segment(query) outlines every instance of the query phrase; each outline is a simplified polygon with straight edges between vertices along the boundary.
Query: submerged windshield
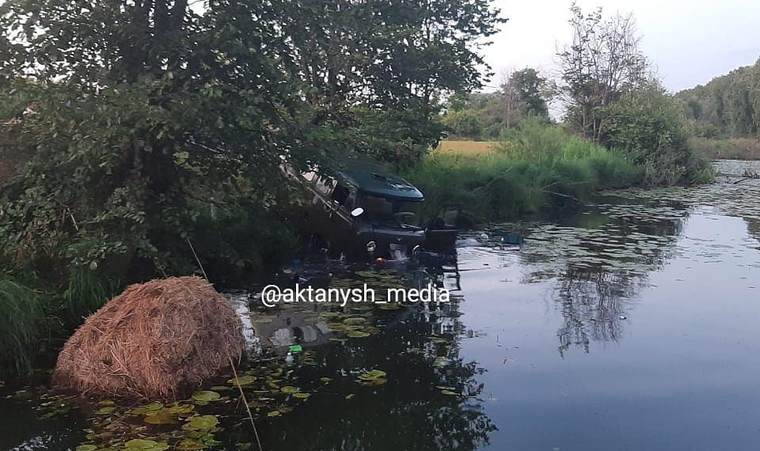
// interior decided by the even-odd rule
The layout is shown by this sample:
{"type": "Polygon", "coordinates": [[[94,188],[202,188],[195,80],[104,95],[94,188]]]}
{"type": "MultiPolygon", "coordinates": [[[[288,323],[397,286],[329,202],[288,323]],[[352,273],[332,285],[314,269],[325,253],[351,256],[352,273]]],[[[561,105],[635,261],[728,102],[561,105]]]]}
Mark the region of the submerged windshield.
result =
{"type": "Polygon", "coordinates": [[[420,202],[403,201],[365,194],[362,199],[362,206],[365,210],[364,217],[368,220],[383,222],[391,222],[401,226],[419,226],[420,218],[420,202]]]}

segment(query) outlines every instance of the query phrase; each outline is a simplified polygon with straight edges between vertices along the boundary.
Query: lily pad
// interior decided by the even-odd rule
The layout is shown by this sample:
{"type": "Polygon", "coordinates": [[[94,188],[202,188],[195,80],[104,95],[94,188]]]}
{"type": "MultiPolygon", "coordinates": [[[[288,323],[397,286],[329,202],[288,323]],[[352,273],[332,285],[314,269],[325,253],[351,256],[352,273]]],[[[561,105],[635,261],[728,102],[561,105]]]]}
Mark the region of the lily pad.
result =
{"type": "Polygon", "coordinates": [[[168,443],[161,442],[157,442],[153,440],[141,439],[134,439],[126,442],[125,445],[125,450],[132,451],[163,451],[169,449],[168,443]]]}
{"type": "Polygon", "coordinates": [[[82,444],[84,445],[80,445],[75,448],[75,451],[93,451],[97,450],[97,446],[96,445],[88,444],[82,444]]]}
{"type": "Polygon", "coordinates": [[[162,403],[158,402],[153,402],[148,404],[131,409],[128,413],[135,415],[144,415],[148,414],[152,412],[156,412],[164,407],[162,403]]]}
{"type": "Polygon", "coordinates": [[[354,317],[350,317],[343,320],[343,323],[347,325],[362,325],[366,323],[367,323],[367,319],[363,317],[360,317],[356,316],[354,317]]]}
{"type": "Polygon", "coordinates": [[[386,377],[387,373],[383,371],[378,369],[373,369],[375,370],[368,371],[363,373],[358,376],[360,380],[371,380],[375,379],[384,378],[386,377]]]}
{"type": "Polygon", "coordinates": [[[297,387],[291,386],[284,386],[279,390],[283,393],[288,394],[294,394],[300,391],[301,390],[297,387]]]}
{"type": "Polygon", "coordinates": [[[190,417],[187,422],[183,425],[183,429],[193,431],[208,431],[216,427],[219,422],[218,418],[214,415],[204,415],[198,416],[190,417]]]}
{"type": "Polygon", "coordinates": [[[293,394],[293,397],[299,399],[306,399],[310,397],[310,393],[298,392],[293,394]]]}
{"type": "Polygon", "coordinates": [[[149,414],[144,417],[143,421],[148,424],[159,425],[168,424],[172,424],[176,423],[176,415],[168,409],[162,409],[162,410],[149,414]]]}
{"type": "Polygon", "coordinates": [[[371,335],[369,333],[361,331],[355,330],[351,330],[346,333],[346,336],[350,338],[363,338],[368,337],[371,335]]]}
{"type": "Polygon", "coordinates": [[[266,415],[269,417],[277,417],[281,416],[281,412],[279,410],[275,410],[270,412],[266,415]]]}
{"type": "Polygon", "coordinates": [[[203,404],[219,400],[222,396],[218,393],[213,391],[199,391],[192,394],[192,399],[199,404],[203,404]]]}
{"type": "Polygon", "coordinates": [[[231,379],[227,381],[229,383],[236,386],[245,386],[253,384],[256,380],[256,377],[249,375],[243,375],[236,379],[231,379]]]}
{"type": "Polygon", "coordinates": [[[168,406],[166,410],[174,414],[187,414],[192,413],[195,409],[194,405],[188,404],[176,404],[169,407],[168,406]]]}
{"type": "Polygon", "coordinates": [[[95,414],[100,415],[108,415],[113,413],[116,409],[116,407],[112,406],[104,406],[106,407],[102,407],[95,411],[95,414]]]}
{"type": "Polygon", "coordinates": [[[385,371],[375,369],[375,370],[368,371],[363,373],[358,376],[359,382],[364,385],[371,386],[383,385],[387,382],[386,375],[385,371]]]}
{"type": "Polygon", "coordinates": [[[186,451],[195,450],[202,450],[208,447],[203,443],[201,441],[189,438],[182,439],[177,445],[177,449],[186,451]]]}

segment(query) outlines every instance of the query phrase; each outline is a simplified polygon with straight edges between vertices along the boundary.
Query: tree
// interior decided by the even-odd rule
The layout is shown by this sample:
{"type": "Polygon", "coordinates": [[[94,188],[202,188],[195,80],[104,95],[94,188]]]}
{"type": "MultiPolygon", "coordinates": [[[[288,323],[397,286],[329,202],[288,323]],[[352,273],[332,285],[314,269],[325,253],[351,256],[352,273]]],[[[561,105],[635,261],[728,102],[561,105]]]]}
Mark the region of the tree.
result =
{"type": "Polygon", "coordinates": [[[680,183],[692,183],[709,174],[709,163],[693,154],[687,144],[687,131],[680,106],[656,81],[650,84],[626,93],[619,99],[604,109],[603,114],[607,125],[600,139],[603,144],[620,152],[624,152],[627,157],[642,169],[644,185],[670,185],[680,183]]]}
{"type": "MultiPolygon", "coordinates": [[[[280,9],[285,12],[281,19],[293,64],[292,75],[303,82],[306,98],[313,112],[311,124],[319,130],[326,124],[331,131],[329,137],[333,146],[337,145],[346,151],[354,149],[401,165],[416,161],[440,139],[443,130],[435,119],[440,112],[440,99],[453,92],[474,90],[483,86],[478,70],[486,66],[478,52],[482,38],[492,35],[503,21],[486,0],[433,0],[361,2],[345,0],[300,0],[293,2],[283,2],[280,9]]],[[[317,141],[312,147],[324,147],[317,141]]]]}
{"type": "Polygon", "coordinates": [[[524,106],[524,113],[527,115],[544,119],[548,119],[547,90],[547,80],[543,77],[534,68],[526,68],[513,73],[510,78],[510,88],[514,90],[518,99],[524,106]]]}
{"type": "Polygon", "coordinates": [[[760,60],[755,65],[738,68],[723,76],[717,77],[705,85],[682,91],[675,96],[683,103],[687,117],[692,123],[696,134],[706,137],[749,137],[758,136],[760,129],[760,60]]]}
{"type": "Polygon", "coordinates": [[[557,54],[560,60],[562,81],[561,90],[567,106],[566,121],[586,137],[597,140],[602,136],[606,125],[601,111],[624,94],[646,83],[649,78],[647,60],[638,47],[640,39],[636,32],[635,21],[631,15],[624,16],[616,15],[609,19],[603,19],[601,7],[589,14],[585,14],[576,4],[571,7],[571,18],[569,22],[573,32],[573,42],[557,54]]]}
{"type": "MultiPolygon", "coordinates": [[[[210,0],[203,14],[194,13],[186,0],[69,1],[59,0],[8,0],[0,6],[0,84],[24,78],[23,88],[33,113],[23,118],[13,151],[29,157],[18,178],[2,190],[0,225],[4,257],[45,270],[52,276],[63,275],[72,268],[105,268],[128,278],[148,276],[158,271],[186,272],[195,266],[186,241],[204,241],[210,222],[223,222],[219,215],[238,218],[235,209],[257,224],[280,211],[280,166],[285,158],[298,167],[352,151],[370,153],[398,163],[413,161],[441,137],[442,126],[435,121],[439,98],[446,93],[480,86],[479,39],[493,34],[500,19],[488,0],[381,1],[319,0],[248,2],[210,0]]],[[[233,241],[203,251],[233,253],[243,246],[233,241]]],[[[5,88],[0,94],[6,100],[14,91],[5,88]]],[[[256,246],[265,246],[274,240],[258,239],[256,246]]]]}

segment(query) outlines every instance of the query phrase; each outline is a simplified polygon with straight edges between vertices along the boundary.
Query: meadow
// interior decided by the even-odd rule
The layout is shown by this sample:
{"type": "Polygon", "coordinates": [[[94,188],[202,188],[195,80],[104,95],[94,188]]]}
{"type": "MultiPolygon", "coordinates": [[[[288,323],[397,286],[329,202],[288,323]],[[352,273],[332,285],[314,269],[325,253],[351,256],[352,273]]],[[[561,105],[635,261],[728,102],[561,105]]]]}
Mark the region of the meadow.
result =
{"type": "Polygon", "coordinates": [[[492,153],[501,143],[497,141],[483,141],[461,140],[446,140],[441,142],[435,150],[436,153],[459,154],[479,155],[492,153]]]}
{"type": "Polygon", "coordinates": [[[454,205],[462,208],[462,225],[471,225],[491,221],[514,219],[520,216],[575,207],[587,200],[597,190],[632,186],[640,180],[640,170],[623,156],[582,138],[572,135],[558,127],[535,123],[528,123],[514,131],[501,142],[479,142],[445,141],[418,165],[403,174],[423,190],[426,196],[426,216],[435,216],[446,207],[454,205]]]}

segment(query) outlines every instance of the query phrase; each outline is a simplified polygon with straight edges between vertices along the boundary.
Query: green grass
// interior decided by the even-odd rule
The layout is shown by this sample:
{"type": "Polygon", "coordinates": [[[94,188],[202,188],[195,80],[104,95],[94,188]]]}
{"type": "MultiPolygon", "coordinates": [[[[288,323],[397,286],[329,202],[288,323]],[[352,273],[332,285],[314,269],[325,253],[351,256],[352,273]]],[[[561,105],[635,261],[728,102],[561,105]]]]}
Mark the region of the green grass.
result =
{"type": "Polygon", "coordinates": [[[32,273],[0,273],[0,376],[22,376],[31,372],[33,362],[41,350],[67,336],[83,322],[84,318],[102,306],[120,290],[120,285],[92,271],[85,269],[72,269],[64,286],[48,286],[32,273]]]}
{"type": "Polygon", "coordinates": [[[426,216],[435,215],[448,205],[461,206],[467,223],[474,223],[510,219],[523,215],[575,206],[588,199],[597,190],[629,186],[639,181],[640,171],[622,156],[603,147],[569,134],[560,128],[540,124],[528,123],[506,135],[504,141],[494,147],[494,151],[485,153],[449,152],[434,152],[404,175],[422,189],[426,197],[426,216]]]}
{"type": "Polygon", "coordinates": [[[40,294],[5,274],[0,274],[0,374],[6,375],[13,374],[25,374],[30,372],[32,367],[32,360],[37,348],[45,315],[40,294]]]}
{"type": "Polygon", "coordinates": [[[84,268],[76,268],[69,275],[67,285],[60,298],[60,307],[65,312],[64,316],[73,327],[81,324],[83,318],[93,313],[119,292],[121,287],[118,282],[107,279],[95,272],[84,268]]]}

